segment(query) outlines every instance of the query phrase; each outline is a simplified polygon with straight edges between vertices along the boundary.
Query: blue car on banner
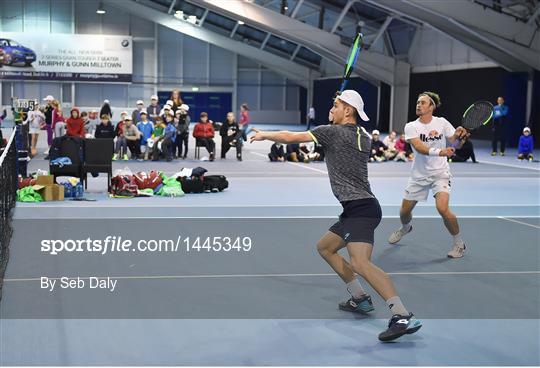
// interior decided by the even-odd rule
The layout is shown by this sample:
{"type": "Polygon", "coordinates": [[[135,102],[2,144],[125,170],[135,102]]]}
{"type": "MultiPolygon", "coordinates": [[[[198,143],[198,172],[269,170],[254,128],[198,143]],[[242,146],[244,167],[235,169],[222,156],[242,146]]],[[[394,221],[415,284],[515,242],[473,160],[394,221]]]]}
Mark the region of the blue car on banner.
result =
{"type": "Polygon", "coordinates": [[[23,63],[27,66],[30,66],[36,59],[36,55],[34,51],[10,39],[0,38],[0,54],[3,54],[3,56],[0,60],[4,65],[9,65],[23,63]]]}

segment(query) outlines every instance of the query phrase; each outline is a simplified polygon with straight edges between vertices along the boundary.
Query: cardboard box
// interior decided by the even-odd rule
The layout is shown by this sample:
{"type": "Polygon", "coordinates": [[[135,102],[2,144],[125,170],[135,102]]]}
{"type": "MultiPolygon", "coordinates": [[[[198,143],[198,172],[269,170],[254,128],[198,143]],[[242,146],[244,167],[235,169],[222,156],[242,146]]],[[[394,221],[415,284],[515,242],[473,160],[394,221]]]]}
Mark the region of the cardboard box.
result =
{"type": "Polygon", "coordinates": [[[64,201],[64,186],[56,184],[48,185],[37,185],[37,184],[33,186],[33,189],[41,195],[44,201],[64,201]]]}
{"type": "Polygon", "coordinates": [[[55,184],[53,175],[41,175],[36,177],[36,185],[47,186],[55,184]]]}

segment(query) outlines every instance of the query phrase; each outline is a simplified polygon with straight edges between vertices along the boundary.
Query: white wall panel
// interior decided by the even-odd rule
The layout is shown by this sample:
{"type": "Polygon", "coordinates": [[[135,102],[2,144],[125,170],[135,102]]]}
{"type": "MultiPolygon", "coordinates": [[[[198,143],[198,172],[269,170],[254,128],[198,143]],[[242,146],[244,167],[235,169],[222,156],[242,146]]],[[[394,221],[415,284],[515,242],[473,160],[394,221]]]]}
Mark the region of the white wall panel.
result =
{"type": "Polygon", "coordinates": [[[210,85],[231,85],[233,81],[233,64],[234,54],[228,50],[214,46],[215,45],[210,45],[210,85]]]}
{"type": "Polygon", "coordinates": [[[207,84],[208,82],[207,72],[208,68],[208,48],[206,43],[204,42],[188,36],[184,36],[183,43],[183,76],[185,84],[207,84]]]}
{"type": "Polygon", "coordinates": [[[415,70],[423,70],[428,71],[430,67],[437,68],[451,68],[453,64],[458,68],[465,68],[470,64],[477,64],[482,63],[490,67],[490,60],[461,42],[457,41],[438,31],[430,28],[426,28],[418,30],[409,52],[409,59],[414,72],[415,70]]]}

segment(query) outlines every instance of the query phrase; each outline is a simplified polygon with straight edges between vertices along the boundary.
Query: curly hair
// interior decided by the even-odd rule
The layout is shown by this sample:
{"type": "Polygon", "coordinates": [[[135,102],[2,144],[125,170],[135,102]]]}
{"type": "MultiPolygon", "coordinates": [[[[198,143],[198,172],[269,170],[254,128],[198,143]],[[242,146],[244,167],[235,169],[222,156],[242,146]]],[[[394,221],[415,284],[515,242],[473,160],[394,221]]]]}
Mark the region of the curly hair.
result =
{"type": "Polygon", "coordinates": [[[434,104],[434,107],[437,108],[441,106],[441,99],[439,95],[437,93],[429,91],[427,91],[419,94],[418,97],[425,95],[426,96],[430,98],[432,104],[434,104]]]}

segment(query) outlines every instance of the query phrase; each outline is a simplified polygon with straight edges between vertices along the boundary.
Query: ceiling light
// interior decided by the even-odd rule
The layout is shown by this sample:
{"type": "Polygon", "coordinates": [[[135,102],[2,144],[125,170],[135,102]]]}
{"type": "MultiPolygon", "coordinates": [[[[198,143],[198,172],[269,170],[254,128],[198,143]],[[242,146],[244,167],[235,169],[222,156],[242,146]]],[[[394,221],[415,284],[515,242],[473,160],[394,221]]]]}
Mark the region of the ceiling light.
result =
{"type": "Polygon", "coordinates": [[[238,25],[243,25],[246,23],[243,21],[239,20],[237,21],[238,25]]]}
{"type": "Polygon", "coordinates": [[[199,87],[192,87],[192,91],[194,92],[198,92],[199,91],[199,87]]]}
{"type": "Polygon", "coordinates": [[[106,13],[105,9],[103,8],[103,4],[100,2],[98,7],[96,11],[96,13],[101,15],[106,13]]]}
{"type": "Polygon", "coordinates": [[[174,17],[179,18],[177,19],[182,19],[183,21],[184,15],[183,11],[179,10],[175,12],[174,17]]]}
{"type": "Polygon", "coordinates": [[[197,20],[197,17],[194,15],[189,15],[187,19],[188,22],[194,24],[196,24],[197,20]]]}

